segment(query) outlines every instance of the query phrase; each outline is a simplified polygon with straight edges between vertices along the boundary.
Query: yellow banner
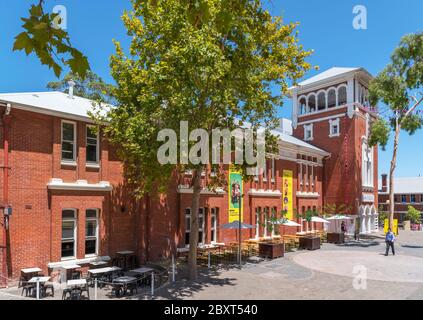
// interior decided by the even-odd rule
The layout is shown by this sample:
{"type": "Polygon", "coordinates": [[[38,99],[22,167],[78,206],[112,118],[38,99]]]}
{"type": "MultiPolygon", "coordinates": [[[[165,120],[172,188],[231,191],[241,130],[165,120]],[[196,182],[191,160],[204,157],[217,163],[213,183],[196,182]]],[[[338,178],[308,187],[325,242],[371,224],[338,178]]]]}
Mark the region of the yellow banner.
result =
{"type": "Polygon", "coordinates": [[[282,192],[282,202],[283,200],[282,206],[283,210],[286,210],[287,212],[286,218],[293,221],[293,171],[289,170],[285,170],[283,171],[282,192]]]}
{"type": "MultiPolygon", "coordinates": [[[[398,234],[398,221],[399,220],[395,219],[393,221],[393,230],[392,230],[395,235],[397,236],[398,234]]],[[[384,224],[384,233],[386,234],[388,232],[389,226],[389,219],[385,219],[384,224]]]]}
{"type": "Polygon", "coordinates": [[[240,214],[241,216],[241,222],[243,222],[243,185],[242,176],[240,172],[235,170],[231,165],[229,172],[229,184],[228,182],[229,188],[229,223],[240,220],[240,214]]]}

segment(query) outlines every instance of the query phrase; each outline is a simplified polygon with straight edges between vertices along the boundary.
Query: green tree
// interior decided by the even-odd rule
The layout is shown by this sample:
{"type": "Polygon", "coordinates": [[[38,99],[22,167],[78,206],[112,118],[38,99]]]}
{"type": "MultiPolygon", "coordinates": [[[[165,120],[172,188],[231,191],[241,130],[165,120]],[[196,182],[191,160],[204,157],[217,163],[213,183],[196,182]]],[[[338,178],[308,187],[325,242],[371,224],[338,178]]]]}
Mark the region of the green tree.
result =
{"type": "MultiPolygon", "coordinates": [[[[231,130],[238,126],[238,121],[251,123],[254,128],[260,125],[270,129],[275,123],[276,108],[281,106],[289,88],[288,81],[300,79],[311,66],[304,60],[311,54],[299,45],[296,31],[296,24],[284,24],[280,17],[272,17],[259,0],[170,0],[162,1],[132,0],[133,10],[124,14],[122,18],[132,41],[127,55],[116,41],[116,53],[111,59],[112,74],[117,84],[115,95],[119,103],[104,119],[97,114],[98,121],[107,120],[109,124],[105,129],[110,140],[121,148],[120,154],[125,164],[129,181],[135,184],[137,194],[142,195],[157,188],[162,191],[174,173],[192,169],[192,199],[190,245],[188,264],[190,279],[197,279],[198,212],[203,173],[208,169],[205,163],[175,164],[160,165],[157,158],[157,151],[163,143],[157,140],[159,131],[165,128],[174,130],[180,138],[180,121],[188,121],[189,133],[194,128],[202,128],[210,135],[214,128],[227,128],[231,130]],[[279,91],[272,90],[275,86],[279,91]]],[[[241,171],[245,174],[245,167],[240,167],[241,171]]],[[[190,141],[190,147],[196,142],[190,141]]],[[[178,155],[181,150],[178,143],[178,155]]]]}
{"type": "Polygon", "coordinates": [[[402,38],[398,48],[396,48],[391,58],[391,63],[371,82],[369,90],[371,104],[375,105],[380,101],[387,105],[387,109],[379,114],[379,118],[372,124],[369,143],[372,146],[379,144],[384,150],[389,140],[389,136],[392,130],[394,135],[392,160],[390,166],[389,189],[389,219],[390,227],[393,228],[394,210],[394,175],[396,167],[400,133],[402,129],[411,135],[422,127],[423,121],[419,108],[423,100],[423,32],[407,35],[402,38]]]}
{"type": "Polygon", "coordinates": [[[58,27],[60,23],[60,16],[57,14],[44,13],[45,0],[39,0],[37,4],[32,4],[29,11],[29,16],[20,19],[25,23],[21,27],[25,30],[17,35],[14,42],[13,51],[22,50],[28,55],[35,53],[42,65],[46,65],[53,70],[56,76],[60,77],[64,66],[69,67],[72,72],[84,78],[87,72],[90,68],[88,60],[86,56],[72,46],[69,35],[66,31],[58,27]]]}
{"type": "Polygon", "coordinates": [[[405,220],[409,220],[414,224],[420,224],[421,222],[421,212],[414,208],[414,207],[410,205],[409,204],[407,213],[405,217],[405,220]]]}
{"type": "Polygon", "coordinates": [[[82,78],[76,74],[69,73],[62,79],[58,81],[50,82],[47,84],[47,88],[51,90],[58,91],[66,92],[69,88],[69,83],[71,80],[75,82],[74,93],[75,95],[99,102],[111,103],[115,102],[112,95],[113,89],[113,85],[107,83],[103,81],[103,79],[96,74],[91,71],[88,71],[86,77],[82,78]]]}

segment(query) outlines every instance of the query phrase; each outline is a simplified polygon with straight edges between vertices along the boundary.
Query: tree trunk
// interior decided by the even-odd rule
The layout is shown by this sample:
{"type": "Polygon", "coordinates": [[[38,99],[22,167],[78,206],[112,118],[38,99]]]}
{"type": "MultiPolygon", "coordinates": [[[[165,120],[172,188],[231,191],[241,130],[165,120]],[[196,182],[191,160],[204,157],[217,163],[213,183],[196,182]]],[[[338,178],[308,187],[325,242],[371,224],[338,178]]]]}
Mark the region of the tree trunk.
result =
{"type": "Polygon", "coordinates": [[[202,187],[201,184],[201,180],[203,169],[202,167],[193,171],[193,181],[192,185],[193,187],[193,191],[191,211],[191,221],[189,241],[190,248],[189,249],[188,260],[188,264],[189,276],[190,280],[197,280],[198,276],[197,271],[197,250],[199,238],[199,204],[201,191],[202,187]]]}
{"type": "Polygon", "coordinates": [[[389,188],[389,225],[392,231],[393,230],[394,212],[395,207],[394,196],[394,175],[396,167],[397,155],[397,153],[399,141],[400,130],[401,128],[398,122],[398,117],[396,121],[395,136],[394,141],[393,154],[390,167],[389,188]]]}

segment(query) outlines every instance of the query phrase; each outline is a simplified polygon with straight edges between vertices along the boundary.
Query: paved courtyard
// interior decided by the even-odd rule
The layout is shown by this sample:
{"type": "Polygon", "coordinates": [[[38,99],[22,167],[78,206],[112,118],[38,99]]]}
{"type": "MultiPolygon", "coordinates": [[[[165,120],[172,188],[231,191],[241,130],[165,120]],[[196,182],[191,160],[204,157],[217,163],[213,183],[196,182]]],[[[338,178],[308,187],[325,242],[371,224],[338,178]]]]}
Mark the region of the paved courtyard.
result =
{"type": "Polygon", "coordinates": [[[240,270],[236,268],[205,270],[200,282],[180,281],[164,288],[157,293],[156,298],[164,299],[297,299],[423,299],[423,232],[401,232],[396,244],[397,256],[384,257],[385,245],[383,235],[377,235],[359,242],[351,241],[343,245],[324,244],[321,250],[309,252],[303,251],[287,253],[284,258],[255,264],[247,264],[240,270]],[[354,287],[355,276],[364,270],[367,280],[358,289],[354,287]]]}
{"type": "MultiPolygon", "coordinates": [[[[183,271],[179,271],[177,282],[168,284],[156,291],[154,299],[201,299],[224,300],[235,299],[239,300],[258,299],[412,299],[423,300],[423,232],[401,232],[396,244],[396,256],[384,256],[385,245],[383,235],[376,235],[358,242],[350,241],[342,245],[324,244],[321,250],[313,251],[300,251],[287,253],[284,258],[258,263],[246,263],[241,270],[235,266],[218,267],[214,266],[210,269],[201,269],[201,276],[199,281],[195,283],[185,280],[183,271]],[[355,287],[357,272],[366,276],[365,281],[360,282],[361,286],[355,287]]],[[[0,290],[0,299],[19,299],[18,292],[13,289],[0,290]]],[[[150,291],[146,288],[137,295],[125,299],[151,299],[150,291]]],[[[112,299],[108,292],[99,292],[99,299],[112,299]]],[[[92,290],[91,297],[95,296],[92,290]]]]}

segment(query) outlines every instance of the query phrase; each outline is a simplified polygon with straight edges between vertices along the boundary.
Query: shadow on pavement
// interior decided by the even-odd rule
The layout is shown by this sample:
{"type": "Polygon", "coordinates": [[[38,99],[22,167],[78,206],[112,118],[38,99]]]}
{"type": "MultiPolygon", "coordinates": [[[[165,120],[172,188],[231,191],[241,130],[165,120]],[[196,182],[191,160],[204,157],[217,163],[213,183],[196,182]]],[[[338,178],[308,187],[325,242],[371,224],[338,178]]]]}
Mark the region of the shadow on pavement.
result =
{"type": "Polygon", "coordinates": [[[155,292],[155,299],[164,299],[179,300],[188,299],[193,296],[193,294],[204,290],[208,287],[212,286],[229,287],[235,285],[234,280],[236,279],[226,278],[222,279],[218,278],[222,271],[230,268],[226,268],[219,269],[206,269],[202,268],[198,270],[198,281],[193,281],[187,280],[185,274],[187,273],[183,270],[178,270],[179,275],[180,275],[176,282],[170,284],[160,289],[155,292]]]}
{"type": "Polygon", "coordinates": [[[341,244],[337,244],[338,247],[356,247],[365,248],[372,247],[380,245],[380,242],[376,241],[371,241],[373,242],[348,242],[341,244]]]}

